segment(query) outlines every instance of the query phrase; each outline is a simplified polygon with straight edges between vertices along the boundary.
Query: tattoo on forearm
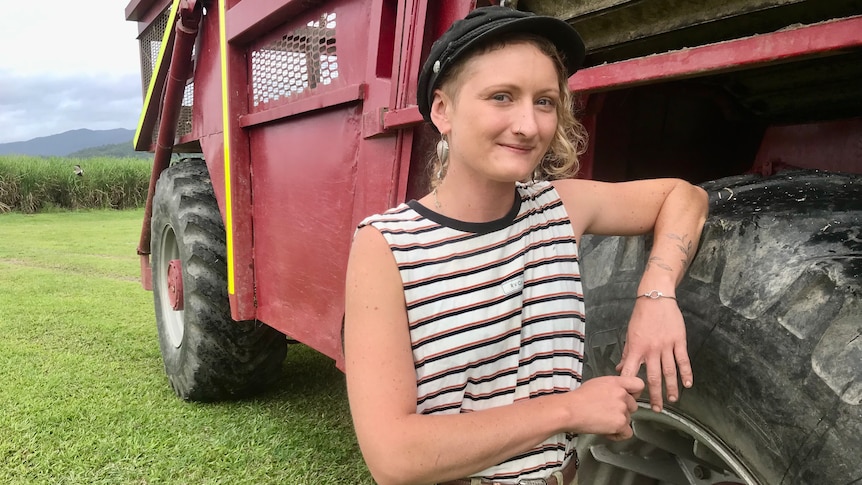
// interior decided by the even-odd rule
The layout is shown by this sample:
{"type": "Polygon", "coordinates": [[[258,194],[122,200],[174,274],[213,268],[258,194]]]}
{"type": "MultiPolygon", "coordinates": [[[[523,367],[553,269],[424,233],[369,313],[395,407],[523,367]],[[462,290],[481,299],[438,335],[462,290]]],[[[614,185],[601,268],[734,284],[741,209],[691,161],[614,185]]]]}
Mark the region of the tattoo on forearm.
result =
{"type": "MultiPolygon", "coordinates": [[[[683,257],[680,261],[682,265],[682,271],[685,271],[688,267],[691,261],[691,255],[693,251],[693,241],[686,235],[679,235],[671,233],[665,236],[675,241],[676,247],[682,252],[683,257]]],[[[653,256],[648,259],[648,261],[646,266],[648,270],[652,265],[654,265],[661,269],[668,271],[673,271],[673,268],[660,257],[653,256]]]]}
{"type": "Polygon", "coordinates": [[[647,270],[651,265],[655,265],[660,268],[667,271],[673,271],[673,269],[668,265],[659,257],[650,257],[647,264],[647,270]]]}
{"type": "Polygon", "coordinates": [[[691,256],[693,249],[693,241],[686,235],[679,235],[671,233],[667,235],[667,237],[676,241],[677,247],[683,254],[685,256],[680,260],[682,265],[682,270],[685,271],[691,262],[691,256]]]}

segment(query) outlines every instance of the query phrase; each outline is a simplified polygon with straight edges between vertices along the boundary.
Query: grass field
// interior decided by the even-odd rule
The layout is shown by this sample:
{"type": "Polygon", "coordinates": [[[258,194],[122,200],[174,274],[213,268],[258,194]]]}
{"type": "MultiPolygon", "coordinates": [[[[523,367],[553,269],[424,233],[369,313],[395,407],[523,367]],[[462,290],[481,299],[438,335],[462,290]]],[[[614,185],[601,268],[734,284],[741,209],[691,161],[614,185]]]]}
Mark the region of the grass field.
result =
{"type": "Polygon", "coordinates": [[[281,381],[267,394],[243,401],[205,405],[185,402],[174,396],[164,376],[155,327],[150,293],[141,289],[135,252],[143,211],[100,211],[34,214],[0,214],[0,415],[0,484],[373,484],[362,461],[350,422],[343,377],[328,358],[299,345],[290,348],[281,381]]]}

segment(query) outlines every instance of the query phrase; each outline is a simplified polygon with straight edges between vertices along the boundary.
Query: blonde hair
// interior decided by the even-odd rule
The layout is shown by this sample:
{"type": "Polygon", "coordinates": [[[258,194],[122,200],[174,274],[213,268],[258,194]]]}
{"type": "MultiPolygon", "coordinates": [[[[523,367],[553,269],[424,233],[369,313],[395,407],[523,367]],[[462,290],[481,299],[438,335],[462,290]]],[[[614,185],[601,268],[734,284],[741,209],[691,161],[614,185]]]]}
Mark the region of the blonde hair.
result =
{"type": "MultiPolygon", "coordinates": [[[[548,38],[533,34],[522,33],[504,37],[498,37],[477,47],[470,52],[463,55],[461,59],[445,73],[439,84],[441,89],[454,100],[461,85],[458,81],[468,60],[476,56],[517,43],[527,43],[533,45],[552,60],[556,71],[559,83],[560,101],[557,107],[557,125],[555,133],[548,150],[534,171],[533,181],[554,180],[574,177],[579,169],[579,156],[586,151],[588,136],[586,129],[574,116],[573,96],[568,87],[568,77],[561,53],[548,38]]],[[[444,177],[448,165],[432,154],[429,163],[431,189],[436,188],[444,177]]]]}

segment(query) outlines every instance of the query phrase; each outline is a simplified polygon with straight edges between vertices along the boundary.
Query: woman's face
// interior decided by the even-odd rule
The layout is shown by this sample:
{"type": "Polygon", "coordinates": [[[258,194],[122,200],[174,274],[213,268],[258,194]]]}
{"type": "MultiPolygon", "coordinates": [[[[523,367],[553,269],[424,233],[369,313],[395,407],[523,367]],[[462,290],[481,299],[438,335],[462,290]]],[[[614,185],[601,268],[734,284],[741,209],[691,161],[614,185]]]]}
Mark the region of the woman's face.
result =
{"type": "Polygon", "coordinates": [[[448,135],[450,149],[449,176],[462,171],[471,176],[498,182],[511,182],[528,180],[550,146],[557,127],[557,106],[560,102],[559,81],[552,60],[531,43],[518,42],[474,56],[467,61],[460,75],[451,80],[452,88],[439,91],[432,108],[432,117],[442,134],[448,135]]]}

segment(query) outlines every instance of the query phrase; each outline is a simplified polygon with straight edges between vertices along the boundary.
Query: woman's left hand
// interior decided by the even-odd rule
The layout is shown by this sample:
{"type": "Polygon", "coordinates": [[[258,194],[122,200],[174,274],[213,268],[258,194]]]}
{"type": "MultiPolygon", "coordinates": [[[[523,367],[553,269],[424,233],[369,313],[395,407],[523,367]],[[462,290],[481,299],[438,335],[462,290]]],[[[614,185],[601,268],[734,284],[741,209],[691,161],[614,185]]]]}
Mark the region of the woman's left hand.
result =
{"type": "MultiPolygon", "coordinates": [[[[655,179],[613,183],[576,179],[554,181],[555,186],[571,218],[573,231],[577,240],[584,234],[630,236],[653,232],[653,245],[638,289],[639,293],[661,291],[669,296],[680,283],[696,252],[708,209],[708,196],[704,190],[680,179],[655,179]]],[[[652,408],[658,412],[663,408],[662,383],[666,386],[669,402],[679,400],[679,379],[685,387],[692,387],[693,376],[687,350],[685,325],[676,300],[669,298],[637,298],[629,324],[621,361],[616,368],[624,377],[636,376],[644,363],[647,369],[647,382],[652,408]]]]}
{"type": "Polygon", "coordinates": [[[665,384],[669,403],[679,400],[679,380],[687,389],[693,385],[693,375],[687,349],[685,323],[676,301],[669,298],[650,299],[638,297],[630,320],[621,360],[615,369],[623,376],[636,376],[642,364],[646,365],[647,383],[652,409],[659,413],[663,407],[662,382],[665,384]]]}

